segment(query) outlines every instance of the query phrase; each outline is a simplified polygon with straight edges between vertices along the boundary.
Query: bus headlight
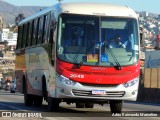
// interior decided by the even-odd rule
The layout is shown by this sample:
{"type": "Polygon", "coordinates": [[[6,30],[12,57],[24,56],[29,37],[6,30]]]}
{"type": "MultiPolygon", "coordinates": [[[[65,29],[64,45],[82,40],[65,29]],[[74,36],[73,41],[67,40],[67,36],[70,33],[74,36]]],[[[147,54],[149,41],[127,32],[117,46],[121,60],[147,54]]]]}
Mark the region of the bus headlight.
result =
{"type": "Polygon", "coordinates": [[[68,85],[75,85],[77,83],[71,80],[68,80],[70,79],[63,76],[64,75],[59,75],[59,79],[61,82],[62,83],[68,85]]]}
{"type": "Polygon", "coordinates": [[[123,84],[124,87],[127,88],[132,86],[136,84],[139,80],[139,78],[136,78],[123,84]]]}

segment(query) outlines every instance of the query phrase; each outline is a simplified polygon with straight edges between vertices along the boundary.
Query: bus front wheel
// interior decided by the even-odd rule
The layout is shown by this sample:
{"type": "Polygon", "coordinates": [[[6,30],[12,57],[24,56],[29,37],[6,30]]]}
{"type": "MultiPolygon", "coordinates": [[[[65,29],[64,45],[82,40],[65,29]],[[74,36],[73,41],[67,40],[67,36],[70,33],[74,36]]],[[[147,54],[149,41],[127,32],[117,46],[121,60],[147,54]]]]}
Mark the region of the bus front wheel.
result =
{"type": "Polygon", "coordinates": [[[59,101],[59,100],[55,98],[50,98],[49,96],[48,101],[48,111],[58,111],[60,102],[59,101]]]}
{"type": "Polygon", "coordinates": [[[121,113],[122,112],[122,108],[123,102],[122,100],[112,100],[114,101],[110,101],[110,109],[112,113],[121,113]]]}

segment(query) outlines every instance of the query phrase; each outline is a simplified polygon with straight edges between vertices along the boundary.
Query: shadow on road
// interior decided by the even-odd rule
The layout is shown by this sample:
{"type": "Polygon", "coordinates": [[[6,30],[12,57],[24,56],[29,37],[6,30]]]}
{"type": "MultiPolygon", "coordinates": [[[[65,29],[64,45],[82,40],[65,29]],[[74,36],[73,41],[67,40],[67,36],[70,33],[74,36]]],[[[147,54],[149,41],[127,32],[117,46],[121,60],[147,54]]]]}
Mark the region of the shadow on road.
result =
{"type": "Polygon", "coordinates": [[[27,112],[36,113],[34,112],[39,113],[41,113],[43,117],[102,117],[111,116],[113,115],[109,112],[111,111],[99,111],[95,109],[78,108],[68,107],[67,108],[62,106],[60,106],[59,110],[55,112],[49,112],[47,108],[47,105],[43,105],[39,107],[32,105],[34,106],[25,106],[24,103],[8,102],[0,101],[0,111],[4,111],[17,112],[23,112],[21,113],[27,112]]]}

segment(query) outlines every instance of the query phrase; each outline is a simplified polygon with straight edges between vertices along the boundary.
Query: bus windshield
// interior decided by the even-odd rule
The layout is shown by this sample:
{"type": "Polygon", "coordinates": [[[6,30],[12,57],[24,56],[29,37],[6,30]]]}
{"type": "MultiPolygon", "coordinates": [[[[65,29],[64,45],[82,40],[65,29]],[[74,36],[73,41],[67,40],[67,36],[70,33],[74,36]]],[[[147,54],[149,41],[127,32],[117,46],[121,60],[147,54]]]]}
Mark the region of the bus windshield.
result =
{"type": "Polygon", "coordinates": [[[118,63],[119,65],[124,66],[131,65],[137,62],[139,58],[139,42],[138,31],[137,20],[133,18],[116,17],[98,16],[79,15],[61,14],[59,18],[58,36],[57,47],[57,54],[58,58],[66,62],[72,63],[76,63],[84,65],[109,66],[114,66],[118,63]],[[116,41],[118,38],[118,42],[116,41]]]}

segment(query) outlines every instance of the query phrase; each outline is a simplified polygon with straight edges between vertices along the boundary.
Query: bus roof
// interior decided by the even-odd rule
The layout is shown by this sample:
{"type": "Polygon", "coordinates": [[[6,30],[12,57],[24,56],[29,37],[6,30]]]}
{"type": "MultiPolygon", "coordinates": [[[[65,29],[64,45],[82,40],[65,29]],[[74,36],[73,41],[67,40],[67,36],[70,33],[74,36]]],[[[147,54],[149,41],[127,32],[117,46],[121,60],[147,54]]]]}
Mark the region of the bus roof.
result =
{"type": "Polygon", "coordinates": [[[26,18],[19,23],[19,25],[24,23],[25,22],[30,21],[30,20],[35,18],[52,10],[56,11],[57,16],[58,15],[62,13],[79,14],[91,15],[106,16],[113,16],[126,17],[130,17],[137,18],[137,16],[135,12],[133,10],[126,6],[116,5],[105,3],[88,3],[76,2],[74,3],[59,3],[45,9],[40,11],[37,13],[31,16],[26,18]]]}

